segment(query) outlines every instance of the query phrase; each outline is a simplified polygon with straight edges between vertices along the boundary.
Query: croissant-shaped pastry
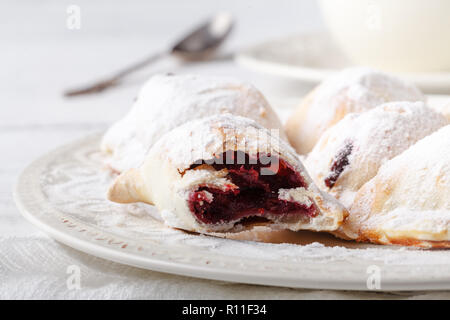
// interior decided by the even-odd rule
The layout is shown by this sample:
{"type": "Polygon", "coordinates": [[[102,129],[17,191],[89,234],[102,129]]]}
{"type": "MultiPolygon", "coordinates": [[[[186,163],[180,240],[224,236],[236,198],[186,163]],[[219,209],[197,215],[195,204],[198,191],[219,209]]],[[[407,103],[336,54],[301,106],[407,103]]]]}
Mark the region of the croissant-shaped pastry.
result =
{"type": "Polygon", "coordinates": [[[428,107],[422,102],[391,102],[380,106],[363,113],[354,113],[346,115],[340,122],[326,130],[305,161],[305,166],[318,187],[330,193],[349,209],[357,192],[364,184],[376,175],[380,166],[407,149],[421,139],[448,124],[447,119],[441,114],[428,107]]]}
{"type": "Polygon", "coordinates": [[[336,230],[348,213],[335,199],[319,190],[308,175],[295,152],[284,140],[279,138],[278,130],[267,130],[251,119],[225,114],[191,121],[165,134],[150,150],[143,164],[138,169],[131,169],[121,174],[110,187],[108,194],[109,200],[120,203],[142,202],[156,206],[167,225],[185,230],[203,233],[241,231],[247,223],[262,222],[274,228],[296,230],[304,229],[315,230],[336,230]]]}
{"type": "Polygon", "coordinates": [[[379,170],[376,176],[368,182],[358,191],[351,209],[351,213],[346,222],[347,233],[353,232],[359,241],[370,241],[375,243],[408,245],[429,248],[450,248],[450,125],[448,125],[421,140],[400,155],[385,163],[379,170]]]}
{"type": "Polygon", "coordinates": [[[168,74],[152,76],[142,88],[132,108],[126,116],[111,127],[104,136],[101,145],[102,151],[108,155],[107,163],[113,170],[120,172],[140,165],[149,149],[163,134],[188,121],[223,113],[229,113],[251,118],[264,127],[271,129],[279,129],[281,136],[285,137],[280,120],[261,93],[254,87],[247,83],[227,77],[215,77],[195,75],[175,75],[168,74]]]}
{"type": "Polygon", "coordinates": [[[397,101],[425,101],[425,96],[412,84],[408,83],[389,75],[367,68],[359,68],[347,69],[325,80],[303,99],[303,101],[287,121],[285,128],[289,141],[299,154],[306,154],[311,151],[325,130],[338,122],[349,113],[365,112],[383,103],[397,101]]]}

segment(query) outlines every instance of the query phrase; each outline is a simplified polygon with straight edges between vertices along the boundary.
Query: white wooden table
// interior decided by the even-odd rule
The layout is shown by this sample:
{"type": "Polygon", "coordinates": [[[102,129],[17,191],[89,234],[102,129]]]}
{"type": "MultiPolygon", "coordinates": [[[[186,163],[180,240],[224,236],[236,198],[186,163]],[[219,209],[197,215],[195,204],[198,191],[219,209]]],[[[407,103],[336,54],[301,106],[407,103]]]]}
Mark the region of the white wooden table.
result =
{"type": "MultiPolygon", "coordinates": [[[[165,47],[188,26],[221,9],[230,9],[239,20],[234,37],[225,45],[224,51],[231,51],[261,40],[290,32],[307,31],[323,27],[314,1],[278,0],[261,2],[256,0],[246,1],[235,0],[223,1],[194,0],[189,2],[171,1],[131,1],[123,2],[82,0],[70,2],[81,8],[81,30],[68,30],[66,24],[68,3],[57,1],[5,0],[0,3],[0,40],[2,38],[0,84],[0,145],[2,150],[0,160],[0,299],[11,298],[188,298],[192,299],[211,298],[308,298],[350,298],[413,297],[412,293],[392,294],[300,290],[242,285],[188,278],[141,270],[102,260],[74,250],[52,240],[22,218],[12,201],[12,187],[17,176],[26,165],[38,156],[55,147],[92,132],[103,130],[128,110],[141,82],[151,73],[159,71],[192,72],[233,75],[253,82],[275,100],[284,93],[278,89],[283,87],[281,79],[268,79],[261,75],[242,70],[231,61],[198,65],[184,66],[173,60],[168,60],[137,75],[125,86],[100,95],[66,99],[61,94],[64,88],[94,79],[147,54],[165,47]],[[72,264],[81,268],[81,288],[72,290],[67,287],[67,268],[72,264]]],[[[301,96],[310,86],[297,86],[290,94],[301,96]]],[[[442,297],[442,293],[428,293],[426,297],[442,297]]]]}

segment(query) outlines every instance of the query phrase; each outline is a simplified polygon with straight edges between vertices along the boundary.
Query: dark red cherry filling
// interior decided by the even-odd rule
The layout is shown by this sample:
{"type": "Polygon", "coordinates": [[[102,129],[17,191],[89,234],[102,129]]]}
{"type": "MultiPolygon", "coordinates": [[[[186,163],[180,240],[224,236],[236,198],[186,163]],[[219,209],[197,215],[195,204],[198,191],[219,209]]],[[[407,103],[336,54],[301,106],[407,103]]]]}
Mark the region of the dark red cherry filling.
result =
{"type": "Polygon", "coordinates": [[[342,148],[338,151],[330,168],[330,172],[328,176],[324,180],[325,185],[329,188],[333,188],[340,175],[344,171],[345,167],[349,165],[349,157],[353,150],[353,145],[352,141],[346,140],[342,148]]]}
{"type": "Polygon", "coordinates": [[[213,224],[234,221],[249,217],[262,217],[275,215],[284,217],[299,214],[313,217],[317,215],[316,208],[312,205],[308,206],[304,204],[282,200],[278,199],[278,190],[302,187],[306,186],[301,176],[293,170],[291,166],[282,159],[268,155],[258,153],[255,157],[251,157],[244,152],[225,152],[221,158],[211,159],[214,161],[201,161],[193,165],[190,169],[206,163],[218,170],[228,169],[228,177],[238,188],[231,187],[225,190],[204,186],[191,193],[188,200],[190,209],[199,220],[208,224],[213,224]]]}

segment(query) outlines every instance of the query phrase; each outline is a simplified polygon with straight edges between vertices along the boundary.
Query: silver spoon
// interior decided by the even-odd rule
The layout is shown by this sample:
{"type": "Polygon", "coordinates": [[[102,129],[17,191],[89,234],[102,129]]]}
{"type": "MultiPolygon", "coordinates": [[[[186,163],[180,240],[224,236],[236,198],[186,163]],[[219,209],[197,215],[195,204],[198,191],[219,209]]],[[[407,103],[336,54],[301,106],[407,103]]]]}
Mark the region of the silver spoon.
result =
{"type": "Polygon", "coordinates": [[[148,57],[117,72],[110,77],[83,88],[69,89],[63,94],[68,97],[72,96],[102,92],[103,91],[114,86],[117,86],[124,77],[154,62],[167,55],[172,55],[187,61],[196,61],[209,59],[219,45],[227,38],[233,27],[233,21],[231,15],[227,13],[219,13],[211,19],[207,21],[178,41],[170,50],[153,54],[148,57]]]}

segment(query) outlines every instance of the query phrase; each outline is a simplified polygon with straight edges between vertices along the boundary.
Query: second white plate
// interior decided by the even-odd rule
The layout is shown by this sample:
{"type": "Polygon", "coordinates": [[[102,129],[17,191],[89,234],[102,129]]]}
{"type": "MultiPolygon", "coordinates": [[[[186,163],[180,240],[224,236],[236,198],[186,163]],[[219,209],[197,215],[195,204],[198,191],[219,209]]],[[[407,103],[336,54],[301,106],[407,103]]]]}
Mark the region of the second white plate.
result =
{"type": "MultiPolygon", "coordinates": [[[[334,43],[332,39],[325,33],[318,33],[316,34],[310,34],[296,35],[268,41],[246,49],[236,55],[236,61],[246,67],[269,74],[316,83],[320,82],[334,73],[344,68],[352,66],[352,64],[344,55],[334,43]]],[[[413,82],[425,91],[437,93],[446,93],[450,91],[450,72],[435,72],[431,73],[406,73],[398,74],[398,76],[413,82]]]]}

